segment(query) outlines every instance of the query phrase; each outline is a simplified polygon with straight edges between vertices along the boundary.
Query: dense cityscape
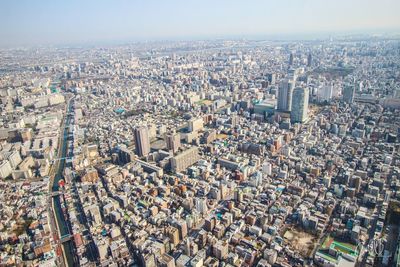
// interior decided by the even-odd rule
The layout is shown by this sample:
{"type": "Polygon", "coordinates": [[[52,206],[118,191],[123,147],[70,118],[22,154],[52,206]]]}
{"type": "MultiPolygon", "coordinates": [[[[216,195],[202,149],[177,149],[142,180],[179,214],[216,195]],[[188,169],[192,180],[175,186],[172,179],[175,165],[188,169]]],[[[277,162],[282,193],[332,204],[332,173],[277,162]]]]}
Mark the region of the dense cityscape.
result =
{"type": "Polygon", "coordinates": [[[0,49],[0,144],[1,227],[0,266],[216,266],[400,266],[399,246],[400,193],[400,39],[387,37],[357,36],[308,41],[266,41],[236,40],[137,43],[128,45],[96,47],[49,47],[0,49]]]}

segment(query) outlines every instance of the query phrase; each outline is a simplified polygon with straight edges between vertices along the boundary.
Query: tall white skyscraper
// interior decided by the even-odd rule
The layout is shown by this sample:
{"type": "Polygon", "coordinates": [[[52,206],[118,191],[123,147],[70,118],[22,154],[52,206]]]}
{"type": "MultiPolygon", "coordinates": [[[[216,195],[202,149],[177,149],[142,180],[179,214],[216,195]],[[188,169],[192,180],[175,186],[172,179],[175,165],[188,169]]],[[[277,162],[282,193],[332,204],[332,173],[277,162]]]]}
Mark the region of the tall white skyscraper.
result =
{"type": "Polygon", "coordinates": [[[291,111],[292,99],[294,84],[294,80],[285,79],[280,83],[279,87],[278,96],[278,107],[277,107],[279,111],[291,111]]]}
{"type": "Polygon", "coordinates": [[[291,113],[291,122],[300,122],[300,123],[304,122],[307,118],[308,109],[309,95],[309,89],[307,88],[298,87],[293,90],[293,99],[291,113]]]}

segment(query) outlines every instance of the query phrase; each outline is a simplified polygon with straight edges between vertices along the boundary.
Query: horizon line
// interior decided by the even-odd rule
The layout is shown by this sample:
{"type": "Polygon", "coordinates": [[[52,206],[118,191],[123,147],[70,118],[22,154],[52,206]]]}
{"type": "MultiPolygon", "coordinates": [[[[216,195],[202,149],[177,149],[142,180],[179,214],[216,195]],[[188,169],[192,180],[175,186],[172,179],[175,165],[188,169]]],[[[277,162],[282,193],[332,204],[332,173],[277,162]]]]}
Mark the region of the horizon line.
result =
{"type": "Polygon", "coordinates": [[[77,41],[44,42],[40,43],[25,44],[21,43],[17,44],[0,44],[0,49],[34,48],[43,47],[72,47],[103,46],[115,46],[135,44],[156,43],[190,42],[210,41],[269,41],[273,42],[304,41],[323,41],[324,39],[337,38],[364,37],[373,37],[386,38],[390,37],[395,39],[400,38],[400,28],[389,28],[385,29],[369,29],[361,30],[339,31],[327,31],[294,33],[272,33],[266,34],[262,33],[258,34],[216,34],[208,35],[186,36],[156,37],[120,38],[116,38],[112,40],[103,39],[84,41],[83,40],[77,41]]]}

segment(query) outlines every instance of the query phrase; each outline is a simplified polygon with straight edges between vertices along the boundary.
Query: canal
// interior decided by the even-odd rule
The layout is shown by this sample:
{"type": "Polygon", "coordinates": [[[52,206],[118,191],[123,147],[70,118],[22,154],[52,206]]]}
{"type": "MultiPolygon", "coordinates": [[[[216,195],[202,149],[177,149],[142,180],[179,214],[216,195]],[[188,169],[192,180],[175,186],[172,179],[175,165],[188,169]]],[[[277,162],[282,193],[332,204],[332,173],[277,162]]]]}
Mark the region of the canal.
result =
{"type": "MultiPolygon", "coordinates": [[[[66,160],[68,148],[68,142],[69,126],[71,122],[71,118],[68,114],[73,111],[72,100],[71,100],[68,107],[67,112],[65,124],[62,130],[63,135],[61,141],[62,142],[60,159],[57,171],[56,172],[52,189],[52,192],[59,191],[59,181],[63,178],[63,174],[66,164],[66,160]]],[[[64,214],[61,202],[64,202],[63,195],[58,195],[60,196],[53,197],[55,215],[59,229],[60,237],[66,235],[72,234],[71,226],[69,221],[64,214]]],[[[68,241],[63,243],[64,252],[67,262],[65,263],[69,266],[74,266],[78,265],[76,257],[74,251],[74,246],[73,241],[68,241]]]]}

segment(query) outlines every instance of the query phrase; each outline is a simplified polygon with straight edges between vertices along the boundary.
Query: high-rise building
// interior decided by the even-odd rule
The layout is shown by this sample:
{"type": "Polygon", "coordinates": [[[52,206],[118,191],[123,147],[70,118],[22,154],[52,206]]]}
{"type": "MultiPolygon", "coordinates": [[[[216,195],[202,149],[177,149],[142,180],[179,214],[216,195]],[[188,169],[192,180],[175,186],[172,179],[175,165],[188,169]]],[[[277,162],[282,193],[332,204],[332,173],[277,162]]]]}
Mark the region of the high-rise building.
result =
{"type": "Polygon", "coordinates": [[[134,136],[135,142],[136,154],[141,157],[146,155],[149,154],[150,150],[150,143],[148,131],[147,127],[143,126],[142,126],[134,129],[134,136]]]}
{"type": "Polygon", "coordinates": [[[309,53],[307,59],[307,67],[311,67],[312,65],[312,57],[311,53],[309,53]]]}
{"type": "Polygon", "coordinates": [[[167,148],[168,150],[172,150],[174,154],[177,150],[178,150],[181,145],[180,138],[180,134],[178,133],[171,133],[166,135],[166,142],[167,148]]]}
{"type": "Polygon", "coordinates": [[[353,103],[355,94],[355,87],[351,85],[345,85],[344,89],[343,90],[343,101],[347,103],[353,103]]]}
{"type": "Polygon", "coordinates": [[[289,60],[289,66],[292,66],[294,61],[294,58],[293,53],[290,53],[289,60]]]}
{"type": "Polygon", "coordinates": [[[293,99],[291,113],[291,122],[304,122],[307,118],[308,108],[309,96],[309,92],[308,88],[307,88],[298,87],[293,90],[293,99]]]}
{"type": "Polygon", "coordinates": [[[278,97],[278,103],[277,107],[279,111],[291,111],[292,99],[294,85],[294,81],[288,79],[284,79],[280,84],[279,86],[278,97]]]}

